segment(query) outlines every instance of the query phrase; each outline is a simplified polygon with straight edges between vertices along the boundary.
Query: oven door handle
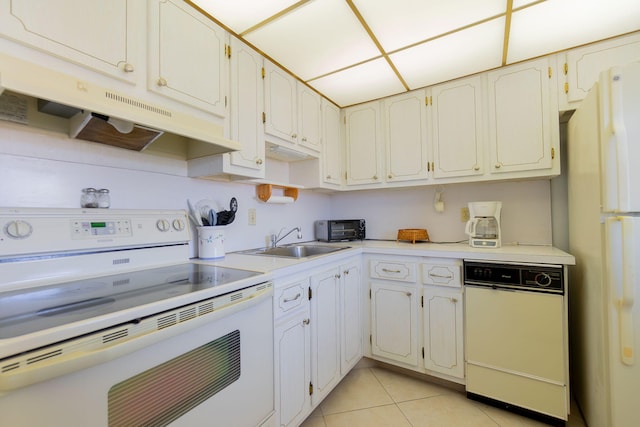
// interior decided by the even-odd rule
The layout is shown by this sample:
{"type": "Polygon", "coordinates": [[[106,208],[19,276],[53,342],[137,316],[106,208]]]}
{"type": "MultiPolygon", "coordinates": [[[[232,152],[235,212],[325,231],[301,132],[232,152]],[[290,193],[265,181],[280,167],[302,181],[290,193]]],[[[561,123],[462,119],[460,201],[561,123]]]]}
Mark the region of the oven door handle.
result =
{"type": "MultiPolygon", "coordinates": [[[[29,355],[22,355],[14,358],[24,360],[17,368],[0,373],[0,393],[20,388],[98,365],[126,355],[154,344],[197,328],[225,317],[251,308],[271,298],[273,294],[272,287],[270,283],[265,289],[258,290],[243,299],[236,300],[213,311],[161,329],[157,329],[157,317],[163,317],[173,312],[183,311],[185,307],[167,312],[143,320],[137,324],[133,323],[112,328],[108,330],[92,334],[55,346],[37,352],[37,354],[51,354],[51,357],[42,357],[42,360],[35,363],[26,363],[27,357],[36,358],[36,351],[29,355]],[[82,343],[103,342],[103,336],[125,329],[138,330],[138,335],[133,334],[126,337],[126,341],[116,340],[103,344],[99,348],[82,349],[82,343]]],[[[3,361],[2,366],[13,363],[12,359],[3,361]]],[[[202,305],[205,301],[193,304],[202,305]]]]}

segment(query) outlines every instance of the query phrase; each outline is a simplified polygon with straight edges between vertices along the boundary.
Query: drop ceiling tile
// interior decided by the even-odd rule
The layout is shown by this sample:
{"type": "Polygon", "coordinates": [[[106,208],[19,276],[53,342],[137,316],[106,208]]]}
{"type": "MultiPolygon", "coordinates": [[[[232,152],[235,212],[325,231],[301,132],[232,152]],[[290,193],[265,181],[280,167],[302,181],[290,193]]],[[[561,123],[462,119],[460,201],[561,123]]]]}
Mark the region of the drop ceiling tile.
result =
{"type": "Polygon", "coordinates": [[[239,34],[257,24],[287,8],[293,4],[297,3],[298,0],[271,0],[267,1],[261,0],[190,0],[195,4],[236,33],[239,34]]]}
{"type": "Polygon", "coordinates": [[[512,16],[509,46],[507,62],[511,63],[567,49],[573,47],[622,34],[640,29],[640,0],[565,0],[563,1],[547,1],[516,12],[512,16]]]}
{"type": "Polygon", "coordinates": [[[506,12],[506,0],[500,0],[405,0],[383,1],[359,0],[354,0],[355,5],[387,53],[469,25],[506,12]]]}
{"type": "Polygon", "coordinates": [[[379,98],[403,92],[405,89],[385,59],[380,58],[309,82],[308,84],[341,107],[352,105],[379,98]]]}
{"type": "Polygon", "coordinates": [[[323,0],[311,2],[253,32],[246,34],[247,40],[304,81],[380,56],[379,51],[344,0],[323,0]]]}
{"type": "Polygon", "coordinates": [[[505,18],[501,17],[484,23],[391,55],[390,58],[411,89],[419,88],[498,67],[501,65],[505,18]]]}

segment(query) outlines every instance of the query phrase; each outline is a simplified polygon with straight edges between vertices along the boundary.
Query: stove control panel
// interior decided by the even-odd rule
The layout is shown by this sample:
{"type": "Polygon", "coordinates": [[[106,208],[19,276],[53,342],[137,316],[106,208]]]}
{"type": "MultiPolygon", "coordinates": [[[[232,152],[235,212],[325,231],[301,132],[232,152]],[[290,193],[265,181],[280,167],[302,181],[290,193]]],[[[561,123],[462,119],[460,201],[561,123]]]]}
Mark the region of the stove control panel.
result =
{"type": "Polygon", "coordinates": [[[0,212],[0,258],[62,252],[80,252],[118,248],[128,248],[180,244],[187,245],[191,239],[187,216],[185,210],[134,210],[100,209],[12,208],[2,208],[0,212]]]}

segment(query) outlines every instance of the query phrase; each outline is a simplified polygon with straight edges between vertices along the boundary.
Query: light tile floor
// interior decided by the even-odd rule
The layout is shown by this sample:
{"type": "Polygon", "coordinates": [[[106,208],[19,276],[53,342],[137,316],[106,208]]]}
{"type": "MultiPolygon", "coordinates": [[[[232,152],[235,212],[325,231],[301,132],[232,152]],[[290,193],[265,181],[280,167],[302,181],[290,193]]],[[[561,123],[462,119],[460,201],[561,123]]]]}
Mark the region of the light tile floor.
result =
{"type": "MultiPolygon", "coordinates": [[[[353,369],[309,417],[303,423],[301,427],[483,427],[543,427],[545,424],[477,402],[467,399],[463,392],[437,384],[429,382],[367,363],[362,363],[353,369]]],[[[585,425],[578,411],[573,409],[566,427],[584,427],[585,425]]]]}

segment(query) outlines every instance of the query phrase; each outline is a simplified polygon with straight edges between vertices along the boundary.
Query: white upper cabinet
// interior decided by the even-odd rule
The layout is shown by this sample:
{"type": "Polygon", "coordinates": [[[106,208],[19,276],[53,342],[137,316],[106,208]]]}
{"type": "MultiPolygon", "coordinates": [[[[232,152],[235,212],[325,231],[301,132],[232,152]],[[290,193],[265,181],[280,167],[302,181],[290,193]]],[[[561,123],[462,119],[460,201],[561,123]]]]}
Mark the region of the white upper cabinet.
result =
{"type": "Polygon", "coordinates": [[[297,142],[297,111],[296,107],[297,95],[297,81],[290,75],[280,68],[276,66],[269,61],[265,60],[264,66],[265,70],[264,84],[265,98],[265,118],[264,129],[266,134],[277,137],[292,144],[297,142]]]}
{"type": "Polygon", "coordinates": [[[143,17],[136,12],[134,2],[125,0],[102,1],[98,4],[81,0],[53,0],[36,2],[25,0],[0,0],[0,33],[6,37],[63,59],[128,82],[136,83],[139,57],[136,44],[139,37],[145,30],[143,17]]]}
{"type": "Polygon", "coordinates": [[[382,182],[382,148],[382,133],[379,102],[375,101],[353,107],[347,108],[345,112],[346,129],[345,134],[346,156],[346,185],[374,184],[382,182]]]}
{"type": "Polygon", "coordinates": [[[298,143],[302,146],[317,151],[321,150],[322,131],[321,108],[322,99],[319,94],[302,83],[298,83],[297,94],[298,130],[298,143]]]}
{"type": "Polygon", "coordinates": [[[340,186],[342,182],[343,170],[343,148],[340,129],[340,109],[330,102],[323,99],[322,104],[323,143],[323,148],[321,160],[322,164],[322,181],[326,184],[336,186],[340,186]]]}
{"type": "Polygon", "coordinates": [[[428,178],[428,150],[427,146],[428,128],[428,119],[426,111],[426,96],[424,90],[417,90],[409,93],[384,99],[384,114],[386,173],[385,178],[387,182],[415,180],[428,178]]]}
{"type": "Polygon", "coordinates": [[[484,160],[483,151],[486,145],[486,127],[483,119],[484,81],[480,75],[435,86],[431,88],[431,102],[433,158],[432,169],[434,178],[447,178],[480,175],[484,173],[484,160]]]}
{"type": "Polygon", "coordinates": [[[530,171],[544,171],[540,174],[553,174],[552,168],[559,172],[559,127],[556,82],[556,74],[553,69],[551,57],[544,57],[539,59],[499,69],[488,73],[489,127],[490,173],[503,174],[514,172],[528,172],[525,176],[536,176],[530,171]]]}
{"type": "Polygon", "coordinates": [[[640,32],[630,35],[570,50],[559,55],[559,65],[564,74],[564,78],[559,79],[560,85],[560,110],[575,109],[586,95],[591,88],[598,80],[600,72],[612,66],[621,65],[640,60],[640,32]]]}
{"type": "Polygon", "coordinates": [[[231,95],[230,99],[231,119],[231,139],[240,142],[242,146],[242,150],[234,152],[228,154],[231,168],[239,169],[229,171],[257,178],[264,178],[265,164],[265,147],[263,125],[261,116],[263,104],[263,83],[262,74],[263,60],[262,56],[235,38],[231,39],[231,95]]]}
{"type": "Polygon", "coordinates": [[[226,117],[226,100],[228,81],[228,60],[225,54],[228,35],[225,31],[186,3],[176,0],[148,0],[148,18],[149,30],[148,47],[149,51],[148,84],[149,90],[185,104],[222,117],[226,117]]]}

